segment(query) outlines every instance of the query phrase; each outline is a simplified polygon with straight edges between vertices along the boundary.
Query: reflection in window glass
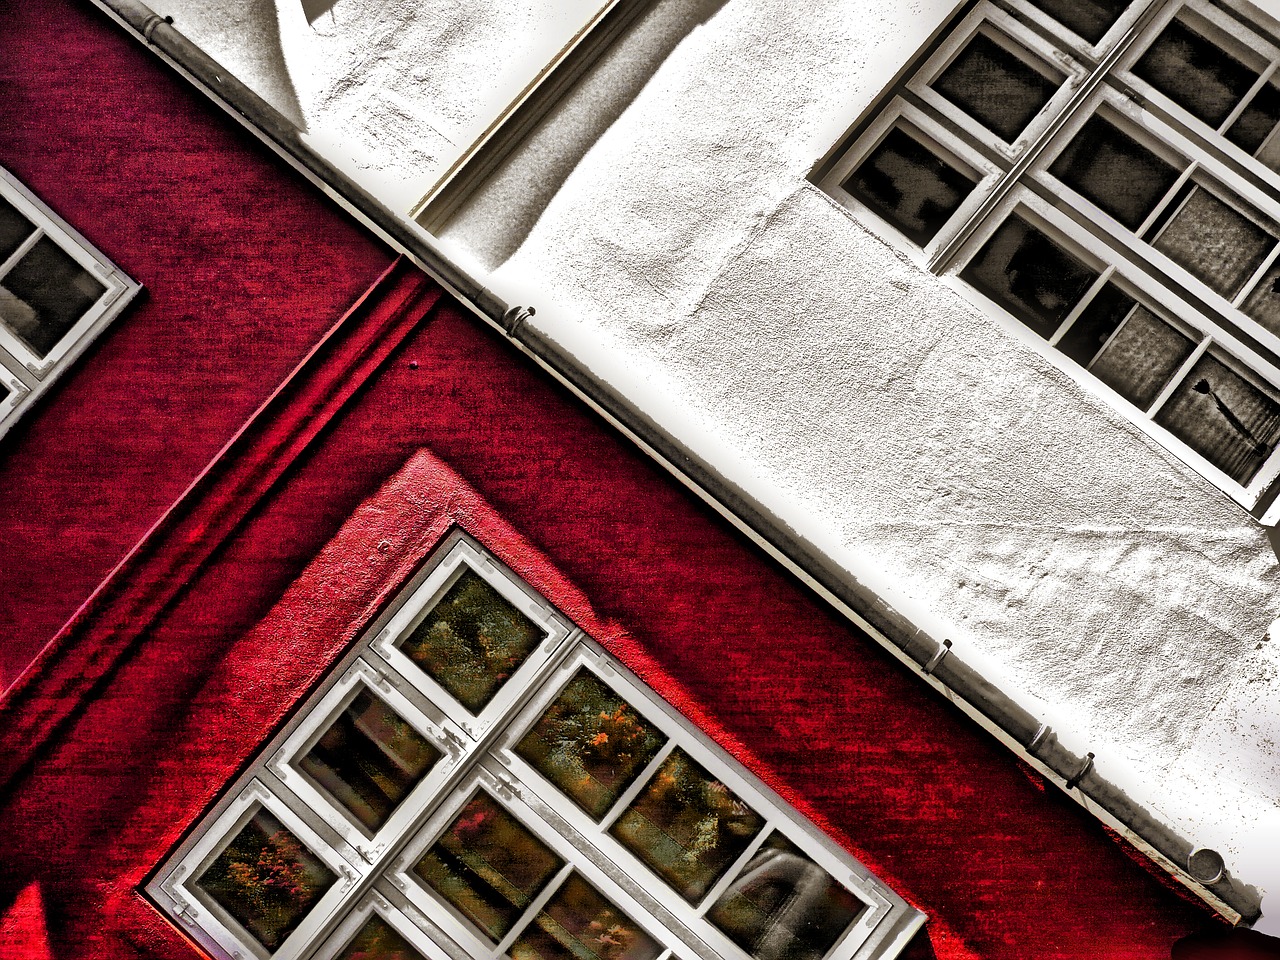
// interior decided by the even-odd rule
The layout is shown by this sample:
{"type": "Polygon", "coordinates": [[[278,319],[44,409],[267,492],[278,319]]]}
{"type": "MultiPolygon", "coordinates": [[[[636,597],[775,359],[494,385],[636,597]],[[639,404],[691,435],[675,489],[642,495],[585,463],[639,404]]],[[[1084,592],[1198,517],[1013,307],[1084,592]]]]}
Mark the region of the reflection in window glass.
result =
{"type": "Polygon", "coordinates": [[[986,294],[1043,337],[1051,336],[1099,275],[1052,241],[1041,231],[1017,216],[1010,216],[995,232],[992,237],[964,269],[962,277],[986,294]]]}
{"type": "Polygon", "coordinates": [[[1103,118],[1094,115],[1085,125],[1050,168],[1050,172],[1062,182],[1091,201],[1131,230],[1137,229],[1177,181],[1180,171],[1103,118]]]}
{"type": "Polygon", "coordinates": [[[1257,154],[1280,122],[1280,91],[1274,82],[1266,85],[1259,90],[1227,131],[1226,136],[1228,140],[1250,154],[1257,154]]]}
{"type": "Polygon", "coordinates": [[[595,819],[599,819],[660,749],[666,738],[590,671],[582,670],[573,678],[553,704],[515,748],[518,753],[595,819]]]}
{"type": "Polygon", "coordinates": [[[462,573],[430,612],[403,642],[402,650],[423,670],[473,713],[479,713],[546,634],[470,568],[462,573]]]}
{"type": "Polygon", "coordinates": [[[1181,20],[1174,19],[1165,29],[1134,67],[1134,73],[1198,118],[1217,129],[1258,79],[1258,73],[1227,53],[1181,20]]]}
{"type": "Polygon", "coordinates": [[[697,902],[747,846],[763,825],[763,819],[681,750],[677,749],[671,753],[633,803],[619,818],[610,832],[689,902],[697,902]]]}
{"type": "Polygon", "coordinates": [[[480,790],[414,868],[416,874],[495,942],[508,933],[527,907],[564,863],[487,793],[480,790]]]}
{"type": "Polygon", "coordinates": [[[1271,266],[1241,305],[1241,310],[1271,332],[1280,337],[1280,261],[1271,266]]]}
{"type": "Polygon", "coordinates": [[[265,947],[273,951],[293,932],[312,908],[337,879],[324,863],[309,850],[268,811],[260,807],[227,846],[196,881],[197,885],[265,947]]]}
{"type": "Polygon", "coordinates": [[[343,710],[307,754],[299,760],[297,766],[370,831],[375,831],[383,825],[399,803],[440,758],[441,754],[406,721],[365,687],[343,710]]]}
{"type": "Polygon", "coordinates": [[[1274,449],[1280,437],[1280,404],[1274,396],[1245,379],[1214,357],[1206,354],[1196,364],[1155,417],[1155,422],[1164,427],[1239,483],[1247,484],[1274,449]]]}
{"type": "Polygon", "coordinates": [[[5,261],[16,252],[19,248],[35,231],[35,226],[6,200],[0,195],[0,262],[5,261]]]}
{"type": "Polygon", "coordinates": [[[1141,409],[1147,409],[1195,349],[1196,343],[1144,307],[1137,305],[1089,369],[1102,381],[1141,409]]]}
{"type": "Polygon", "coordinates": [[[575,873],[571,875],[511,947],[510,954],[512,960],[652,960],[662,952],[662,947],[625,914],[575,873]]]}
{"type": "Polygon", "coordinates": [[[955,212],[974,187],[976,182],[969,176],[957,170],[898,127],[894,127],[843,185],[844,189],[894,225],[916,243],[925,246],[955,212]]]}
{"type": "Polygon", "coordinates": [[[866,905],[785,838],[774,831],[707,914],[709,920],[756,960],[822,960],[864,910],[866,905]]]}
{"type": "Polygon", "coordinates": [[[48,237],[42,237],[0,281],[0,321],[38,357],[44,358],[108,289],[48,237]]]}
{"type": "Polygon", "coordinates": [[[1129,0],[1029,0],[1033,5],[1039,8],[1092,44],[1096,44],[1129,5],[1129,0]]]}
{"type": "Polygon", "coordinates": [[[1224,297],[1233,298],[1258,269],[1276,242],[1276,238],[1257,223],[1200,186],[1191,186],[1182,203],[1153,242],[1153,246],[1224,297]]]}
{"type": "Polygon", "coordinates": [[[1012,143],[1036,114],[1043,108],[1065,79],[1065,75],[1043,68],[1049,75],[1038,70],[984,33],[977,33],[932,84],[932,88],[997,134],[1007,143],[1012,143]]]}
{"type": "Polygon", "coordinates": [[[421,953],[412,947],[407,940],[378,915],[373,914],[336,960],[423,960],[421,953]]]}

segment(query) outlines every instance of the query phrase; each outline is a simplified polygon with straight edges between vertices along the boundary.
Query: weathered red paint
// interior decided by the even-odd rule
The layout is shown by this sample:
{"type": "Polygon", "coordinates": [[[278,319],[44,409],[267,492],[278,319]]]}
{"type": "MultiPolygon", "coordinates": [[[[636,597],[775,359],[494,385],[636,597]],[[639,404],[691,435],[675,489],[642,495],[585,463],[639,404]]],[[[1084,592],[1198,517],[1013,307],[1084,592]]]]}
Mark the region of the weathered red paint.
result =
{"type": "MultiPolygon", "coordinates": [[[[398,270],[373,289],[348,332],[380,330],[379,345],[288,386],[177,513],[177,536],[162,526],[104,589],[111,602],[89,606],[21,690],[48,713],[14,721],[25,736],[49,734],[38,750],[5,729],[0,744],[32,753],[0,800],[0,957],[193,957],[193,947],[139,895],[144,877],[452,523],[462,524],[932,918],[911,958],[1163,960],[1181,936],[1222,925],[1138,864],[1099,825],[808,592],[518,354],[423,281],[398,270]]],[[[1,158],[151,291],[31,419],[6,441],[0,536],[9,665],[28,660],[383,269],[390,258],[91,11],[48,0],[10,9],[0,69],[14,95],[0,102],[1,158]]]]}

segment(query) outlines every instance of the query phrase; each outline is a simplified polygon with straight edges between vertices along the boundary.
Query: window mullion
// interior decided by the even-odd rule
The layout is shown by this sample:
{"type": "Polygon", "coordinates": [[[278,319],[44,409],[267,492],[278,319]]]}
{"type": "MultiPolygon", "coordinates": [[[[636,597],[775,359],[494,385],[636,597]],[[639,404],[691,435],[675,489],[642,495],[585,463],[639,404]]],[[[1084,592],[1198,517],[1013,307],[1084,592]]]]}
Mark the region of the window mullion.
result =
{"type": "Polygon", "coordinates": [[[565,862],[552,878],[530,902],[524,913],[497,945],[491,953],[491,960],[498,960],[506,955],[512,945],[526,930],[552,897],[563,885],[575,868],[575,864],[571,861],[565,862]]]}
{"type": "Polygon", "coordinates": [[[1275,75],[1279,64],[1273,60],[1261,73],[1253,85],[1240,100],[1217,129],[1218,134],[1225,137],[1227,133],[1252,102],[1259,92],[1267,86],[1275,75]]]}
{"type": "Polygon", "coordinates": [[[1050,345],[1056,347],[1064,336],[1069,332],[1079,317],[1094,299],[1099,292],[1106,286],[1116,272],[1114,265],[1109,265],[1102,272],[1073,308],[1060,326],[1048,339],[1050,345]]]}
{"type": "Polygon", "coordinates": [[[1194,366],[1207,351],[1212,341],[1210,337],[1204,337],[1159,393],[1146,412],[1148,417],[1153,419],[1174,392],[1181,384],[1194,366]]]}
{"type": "Polygon", "coordinates": [[[6,275],[22,258],[26,256],[40,239],[46,235],[44,230],[37,225],[36,228],[7,259],[0,263],[0,277],[6,275]]]}
{"type": "Polygon", "coordinates": [[[1002,200],[1051,144],[1061,130],[1092,98],[1094,91],[1102,84],[1113,67],[1142,34],[1149,22],[1163,5],[1157,2],[1147,9],[1138,20],[1082,81],[1067,103],[1040,136],[1036,138],[1014,162],[1012,167],[952,237],[931,258],[928,267],[933,273],[942,273],[951,268],[967,241],[992,212],[999,207],[1002,200]]]}

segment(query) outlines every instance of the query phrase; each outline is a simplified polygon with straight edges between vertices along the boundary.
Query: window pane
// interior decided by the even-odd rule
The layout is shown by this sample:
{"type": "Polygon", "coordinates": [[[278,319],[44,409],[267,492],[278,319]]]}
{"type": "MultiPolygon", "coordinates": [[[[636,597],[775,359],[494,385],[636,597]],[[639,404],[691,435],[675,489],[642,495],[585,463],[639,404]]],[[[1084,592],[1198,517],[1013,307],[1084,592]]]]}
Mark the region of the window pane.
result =
{"type": "Polygon", "coordinates": [[[776,831],[766,841],[708,913],[708,919],[742,949],[758,960],[821,960],[865,909],[865,904],[776,831]]]}
{"type": "Polygon", "coordinates": [[[8,259],[35,230],[35,226],[6,200],[0,196],[0,263],[8,259]]]}
{"type": "Polygon", "coordinates": [[[1093,115],[1052,166],[1050,172],[1062,182],[1087,198],[1131,230],[1136,230],[1173,186],[1179,175],[1179,170],[1101,117],[1093,115]]]}
{"type": "Polygon", "coordinates": [[[544,886],[563,865],[560,859],[483,790],[479,792],[414,868],[416,874],[495,942],[503,938],[544,886]]]}
{"type": "Polygon", "coordinates": [[[1245,95],[1260,75],[1180,20],[1173,20],[1134,67],[1134,73],[1216,130],[1245,95]]]}
{"type": "Polygon", "coordinates": [[[106,287],[47,237],[42,237],[0,281],[0,320],[39,357],[43,358],[106,291],[106,287]]]}
{"type": "Polygon", "coordinates": [[[1094,375],[1141,409],[1147,409],[1194,350],[1196,343],[1144,307],[1137,306],[1090,368],[1094,375]]]}
{"type": "Polygon", "coordinates": [[[473,713],[479,713],[546,634],[477,574],[467,568],[431,611],[403,643],[402,649],[413,661],[473,713]]]}
{"type": "Polygon", "coordinates": [[[422,955],[408,943],[409,942],[377,914],[373,914],[356,936],[338,956],[337,960],[422,960],[422,955]]]}
{"type": "Polygon", "coordinates": [[[663,745],[665,737],[592,673],[583,669],[574,677],[544,715],[517,746],[515,751],[596,819],[603,815],[663,745]]]}
{"type": "Polygon", "coordinates": [[[1136,305],[1136,301],[1113,284],[1108,283],[1096,294],[1059,341],[1057,345],[1060,350],[1080,365],[1087,367],[1136,305]]]}
{"type": "Polygon", "coordinates": [[[1197,363],[1155,417],[1155,422],[1168,430],[1241,484],[1247,484],[1273,450],[1280,435],[1280,403],[1269,393],[1243,378],[1207,353],[1197,363]]]}
{"type": "Polygon", "coordinates": [[[195,882],[267,949],[274,950],[296,929],[305,916],[338,878],[266,809],[260,807],[236,836],[195,882]]]}
{"type": "Polygon", "coordinates": [[[1280,121],[1280,91],[1272,82],[1261,89],[1228,130],[1226,136],[1231,142],[1250,154],[1256,154],[1280,121]]]}
{"type": "Polygon", "coordinates": [[[923,246],[931,240],[974,188],[976,181],[957,170],[896,126],[867,157],[842,187],[894,225],[916,243],[923,246]]]}
{"type": "Polygon", "coordinates": [[[1003,222],[988,242],[963,270],[962,277],[986,294],[1043,337],[1052,335],[1097,277],[1097,273],[1049,239],[1043,232],[1015,215],[1003,222]]]}
{"type": "Polygon", "coordinates": [[[1273,264],[1241,305],[1242,311],[1259,322],[1263,327],[1280,337],[1280,261],[1273,264]]]}
{"type": "Polygon", "coordinates": [[[690,902],[696,903],[746,847],[765,821],[680,749],[673,751],[635,801],[616,822],[610,832],[690,902]]]}
{"type": "Polygon", "coordinates": [[[1276,242],[1274,235],[1202,187],[1193,186],[1152,245],[1207,285],[1229,299],[1233,298],[1258,269],[1276,242]]]}
{"type": "Polygon", "coordinates": [[[298,762],[298,766],[339,804],[370,830],[375,831],[381,827],[399,803],[441,757],[441,753],[378,697],[363,689],[340,714],[306,755],[298,762]]]}
{"type": "Polygon", "coordinates": [[[978,33],[932,84],[934,89],[1009,143],[1013,142],[1030,121],[1045,105],[1066,78],[1058,72],[1052,80],[982,32],[978,33]]]}
{"type": "Polygon", "coordinates": [[[1029,0],[1032,4],[1049,14],[1090,43],[1096,44],[1129,5],[1128,0],[1029,0]]]}
{"type": "Polygon", "coordinates": [[[513,960],[654,960],[664,949],[624,913],[577,875],[573,873],[553,896],[545,908],[515,942],[509,952],[513,960]]]}

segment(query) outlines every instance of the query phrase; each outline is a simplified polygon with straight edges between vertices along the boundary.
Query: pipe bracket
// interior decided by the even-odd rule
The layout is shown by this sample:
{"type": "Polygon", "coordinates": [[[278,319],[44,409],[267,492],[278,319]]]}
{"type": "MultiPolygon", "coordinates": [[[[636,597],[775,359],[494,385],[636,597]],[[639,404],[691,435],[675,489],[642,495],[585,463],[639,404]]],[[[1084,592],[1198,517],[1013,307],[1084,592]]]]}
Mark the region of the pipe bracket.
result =
{"type": "Polygon", "coordinates": [[[1094,763],[1094,753],[1088,752],[1080,767],[1075,774],[1065,781],[1065,789],[1070,790],[1077,787],[1086,775],[1092,770],[1094,763]]]}
{"type": "Polygon", "coordinates": [[[932,675],[933,673],[950,651],[952,646],[952,641],[948,639],[944,639],[939,646],[938,650],[934,654],[923,666],[921,671],[927,676],[932,675]]]}

